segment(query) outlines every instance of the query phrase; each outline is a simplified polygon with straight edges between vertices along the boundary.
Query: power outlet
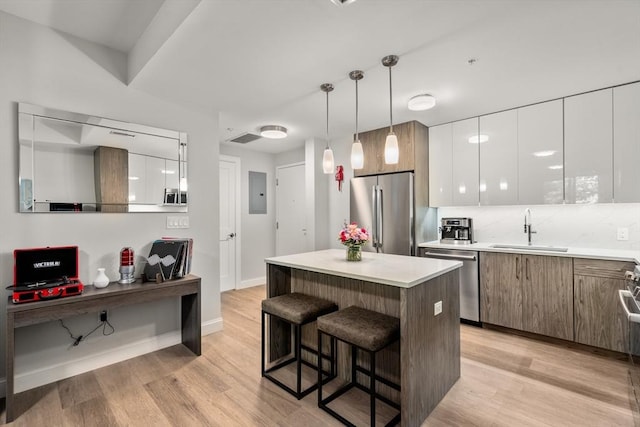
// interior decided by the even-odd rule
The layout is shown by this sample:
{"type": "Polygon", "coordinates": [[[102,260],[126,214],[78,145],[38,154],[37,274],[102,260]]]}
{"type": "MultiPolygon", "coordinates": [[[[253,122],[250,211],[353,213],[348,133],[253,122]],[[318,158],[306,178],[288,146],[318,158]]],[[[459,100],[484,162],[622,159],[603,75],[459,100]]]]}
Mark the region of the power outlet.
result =
{"type": "Polygon", "coordinates": [[[442,313],[442,301],[439,301],[434,304],[434,316],[436,316],[442,313]]]}
{"type": "Polygon", "coordinates": [[[107,312],[108,311],[104,310],[100,312],[100,321],[105,322],[108,320],[107,312]]]}
{"type": "Polygon", "coordinates": [[[619,227],[617,230],[617,240],[620,241],[628,241],[629,239],[629,229],[625,227],[619,227]]]}

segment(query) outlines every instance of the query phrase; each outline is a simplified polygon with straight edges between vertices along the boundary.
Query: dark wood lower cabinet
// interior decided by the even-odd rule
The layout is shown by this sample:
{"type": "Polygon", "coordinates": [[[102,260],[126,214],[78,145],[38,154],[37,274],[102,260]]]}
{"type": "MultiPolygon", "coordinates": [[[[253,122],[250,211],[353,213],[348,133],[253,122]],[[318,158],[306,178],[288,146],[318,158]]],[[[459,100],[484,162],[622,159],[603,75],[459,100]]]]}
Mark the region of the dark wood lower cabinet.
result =
{"type": "Polygon", "coordinates": [[[520,278],[520,255],[515,254],[483,252],[480,254],[481,318],[483,322],[520,330],[522,329],[522,282],[520,278]]]}
{"type": "Polygon", "coordinates": [[[481,318],[482,322],[569,340],[573,339],[573,266],[571,258],[516,254],[483,252],[480,257],[481,309],[481,318]]]}
{"type": "Polygon", "coordinates": [[[523,279],[523,330],[543,335],[569,340],[573,340],[573,312],[574,308],[573,281],[573,258],[546,256],[538,256],[522,255],[523,279]]]}
{"type": "Polygon", "coordinates": [[[618,301],[618,289],[625,289],[624,272],[633,269],[633,263],[617,261],[575,259],[575,268],[574,285],[575,291],[574,306],[575,341],[581,343],[593,346],[621,352],[628,352],[628,322],[624,312],[618,301]]]}

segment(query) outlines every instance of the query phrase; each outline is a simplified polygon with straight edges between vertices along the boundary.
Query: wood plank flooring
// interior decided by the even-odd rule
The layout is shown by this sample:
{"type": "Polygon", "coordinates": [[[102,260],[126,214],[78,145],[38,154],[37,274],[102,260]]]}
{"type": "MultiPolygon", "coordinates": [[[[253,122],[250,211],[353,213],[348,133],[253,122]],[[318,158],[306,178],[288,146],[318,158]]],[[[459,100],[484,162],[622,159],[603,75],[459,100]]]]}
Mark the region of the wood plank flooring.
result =
{"type": "MultiPolygon", "coordinates": [[[[21,393],[16,398],[18,418],[11,424],[18,426],[338,426],[338,422],[316,407],[315,392],[300,402],[260,376],[260,302],[265,296],[264,286],[222,293],[224,331],[203,337],[201,357],[195,357],[181,345],[175,346],[21,393]]],[[[583,350],[486,329],[461,325],[462,376],[425,422],[426,426],[634,426],[626,362],[583,350]]],[[[357,408],[367,406],[361,396],[355,395],[349,405],[353,416],[358,416],[357,408]]]]}

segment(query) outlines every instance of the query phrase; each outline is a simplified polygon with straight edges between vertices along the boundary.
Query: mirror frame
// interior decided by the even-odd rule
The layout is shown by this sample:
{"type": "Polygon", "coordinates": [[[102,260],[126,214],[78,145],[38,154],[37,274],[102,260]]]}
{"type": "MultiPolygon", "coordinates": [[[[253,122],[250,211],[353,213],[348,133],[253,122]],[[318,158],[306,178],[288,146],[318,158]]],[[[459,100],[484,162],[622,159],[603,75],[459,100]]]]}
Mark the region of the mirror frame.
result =
{"type": "Polygon", "coordinates": [[[19,168],[18,185],[18,212],[23,213],[56,213],[60,212],[103,213],[111,211],[128,213],[143,212],[188,212],[187,190],[183,190],[187,185],[188,180],[187,149],[187,133],[77,113],[65,111],[24,103],[18,103],[18,148],[19,168]],[[37,202],[33,197],[33,191],[35,170],[34,161],[36,140],[35,135],[35,118],[51,119],[76,124],[82,126],[94,126],[122,133],[148,136],[175,140],[176,144],[179,181],[181,176],[186,180],[183,188],[181,181],[177,189],[170,189],[165,186],[163,204],[143,203],[111,204],[94,201],[73,201],[69,202],[61,200],[57,205],[69,205],[58,211],[51,206],[53,202],[37,202]],[[23,167],[23,149],[21,142],[26,140],[31,142],[31,158],[26,160],[30,167],[23,167]],[[95,210],[73,209],[75,202],[96,208],[95,210]],[[36,208],[36,203],[43,203],[42,209],[36,208]],[[166,190],[176,190],[168,195],[166,190]]]}

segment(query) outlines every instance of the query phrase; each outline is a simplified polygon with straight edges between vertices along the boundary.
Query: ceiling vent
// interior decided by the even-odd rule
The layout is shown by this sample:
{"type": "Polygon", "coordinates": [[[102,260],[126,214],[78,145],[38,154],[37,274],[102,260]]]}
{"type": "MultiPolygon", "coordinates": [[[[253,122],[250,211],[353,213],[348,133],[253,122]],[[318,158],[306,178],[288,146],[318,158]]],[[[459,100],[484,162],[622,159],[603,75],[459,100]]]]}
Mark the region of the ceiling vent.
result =
{"type": "Polygon", "coordinates": [[[241,144],[245,144],[256,140],[262,138],[260,135],[253,134],[248,132],[239,135],[236,137],[232,139],[230,139],[230,142],[233,142],[241,144]]]}

